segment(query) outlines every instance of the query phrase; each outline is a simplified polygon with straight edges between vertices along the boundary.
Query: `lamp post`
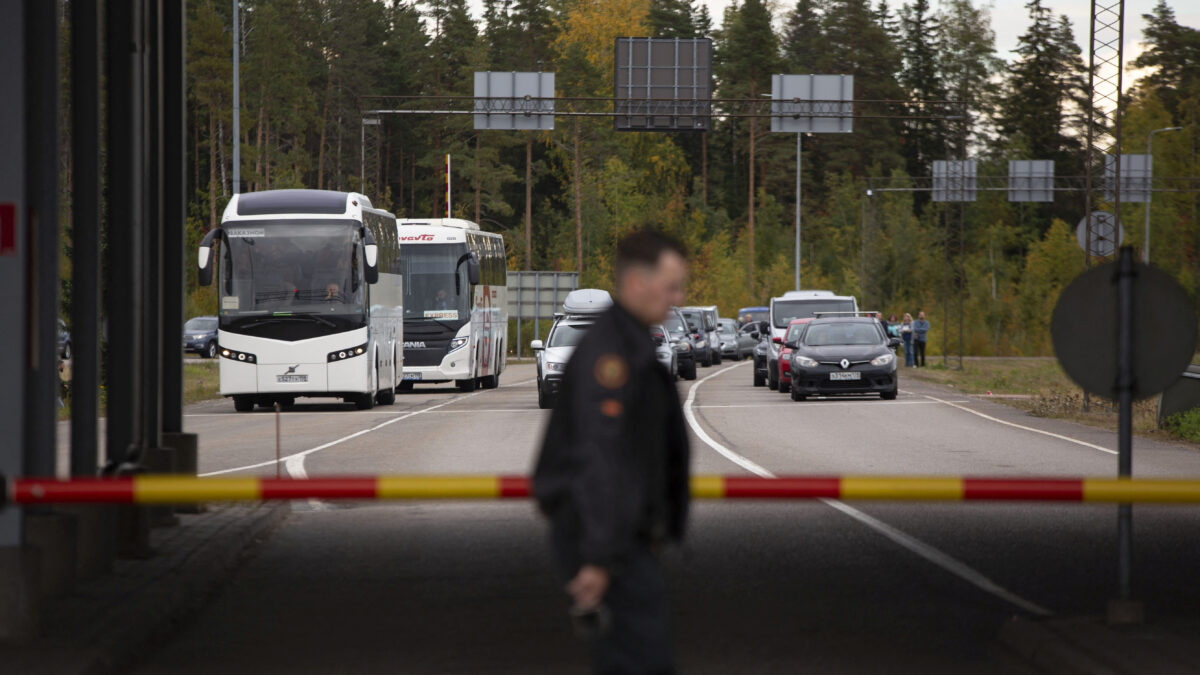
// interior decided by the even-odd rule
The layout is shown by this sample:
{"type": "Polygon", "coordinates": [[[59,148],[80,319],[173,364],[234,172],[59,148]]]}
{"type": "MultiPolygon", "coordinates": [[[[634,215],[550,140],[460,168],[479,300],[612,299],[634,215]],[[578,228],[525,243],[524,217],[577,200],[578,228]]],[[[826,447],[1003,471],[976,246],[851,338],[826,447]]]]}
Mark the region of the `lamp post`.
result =
{"type": "Polygon", "coordinates": [[[1183,129],[1180,126],[1155,129],[1147,134],[1146,154],[1150,159],[1150,170],[1148,173],[1147,180],[1151,185],[1147,185],[1146,195],[1144,227],[1144,246],[1143,259],[1144,263],[1149,264],[1150,260],[1150,220],[1152,191],[1152,169],[1153,165],[1152,154],[1152,144],[1153,136],[1161,132],[1176,131],[1183,129]]]}

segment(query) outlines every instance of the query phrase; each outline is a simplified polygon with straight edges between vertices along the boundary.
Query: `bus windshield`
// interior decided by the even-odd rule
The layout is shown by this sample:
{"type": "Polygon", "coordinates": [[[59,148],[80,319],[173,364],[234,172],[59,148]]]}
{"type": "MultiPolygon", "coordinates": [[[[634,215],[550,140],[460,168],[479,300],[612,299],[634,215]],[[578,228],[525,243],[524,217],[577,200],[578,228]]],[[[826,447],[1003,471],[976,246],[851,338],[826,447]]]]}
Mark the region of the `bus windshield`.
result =
{"type": "Polygon", "coordinates": [[[779,300],[774,302],[774,326],[779,329],[786,329],[791,321],[798,318],[812,318],[816,312],[854,312],[856,308],[853,300],[815,299],[802,299],[798,300],[779,300]]]}
{"type": "Polygon", "coordinates": [[[270,315],[275,316],[323,314],[362,314],[367,287],[363,281],[360,224],[355,221],[282,220],[226,223],[219,288],[221,318],[270,315]]]}
{"type": "Polygon", "coordinates": [[[466,251],[466,243],[458,244],[401,244],[401,271],[404,281],[404,315],[406,321],[430,321],[462,323],[470,319],[471,299],[467,275],[467,266],[456,264],[466,251]]]}

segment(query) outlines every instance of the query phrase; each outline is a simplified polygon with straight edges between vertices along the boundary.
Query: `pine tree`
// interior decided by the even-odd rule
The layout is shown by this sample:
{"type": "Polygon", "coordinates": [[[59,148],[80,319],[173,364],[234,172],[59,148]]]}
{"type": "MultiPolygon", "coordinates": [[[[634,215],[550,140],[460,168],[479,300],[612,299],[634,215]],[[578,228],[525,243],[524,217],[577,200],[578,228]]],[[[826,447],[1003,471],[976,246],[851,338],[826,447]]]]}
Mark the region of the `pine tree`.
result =
{"type": "MultiPolygon", "coordinates": [[[[901,9],[901,51],[903,63],[899,78],[910,99],[917,101],[941,101],[947,97],[939,69],[938,56],[941,50],[941,26],[931,12],[928,0],[915,0],[901,9]]],[[[946,156],[948,148],[945,122],[941,120],[913,119],[906,122],[903,129],[903,150],[909,175],[926,175],[932,159],[946,156]]],[[[928,112],[918,105],[909,110],[915,116],[923,116],[928,112]]]]}
{"type": "Polygon", "coordinates": [[[1152,13],[1143,15],[1146,25],[1144,36],[1145,49],[1132,64],[1135,68],[1152,69],[1139,83],[1139,87],[1154,91],[1161,99],[1177,123],[1182,121],[1181,102],[1186,99],[1200,100],[1200,30],[1179,24],[1174,11],[1163,0],[1159,0],[1152,13]]]}
{"type": "Polygon", "coordinates": [[[649,20],[652,36],[666,38],[689,38],[697,36],[693,20],[695,9],[691,0],[650,0],[649,20]]]}
{"type": "Polygon", "coordinates": [[[821,18],[818,12],[819,5],[818,0],[798,0],[793,10],[789,13],[782,40],[783,55],[790,73],[815,74],[824,72],[822,65],[824,51],[821,18]]]}
{"type": "Polygon", "coordinates": [[[969,142],[980,134],[989,134],[996,103],[997,89],[994,81],[1004,64],[995,52],[995,38],[987,8],[974,6],[971,0],[945,0],[938,14],[938,21],[941,27],[941,42],[938,54],[938,68],[949,99],[970,102],[967,119],[969,142]]]}

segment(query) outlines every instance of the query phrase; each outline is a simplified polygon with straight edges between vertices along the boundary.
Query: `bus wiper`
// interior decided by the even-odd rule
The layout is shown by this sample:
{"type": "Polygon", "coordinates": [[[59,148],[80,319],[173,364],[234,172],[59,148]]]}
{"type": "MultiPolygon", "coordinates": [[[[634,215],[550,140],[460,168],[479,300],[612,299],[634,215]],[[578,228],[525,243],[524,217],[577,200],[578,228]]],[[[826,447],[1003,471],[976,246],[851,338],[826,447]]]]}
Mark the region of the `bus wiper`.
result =
{"type": "Polygon", "coordinates": [[[336,324],[320,316],[308,314],[281,314],[256,322],[239,327],[242,328],[253,328],[274,323],[283,323],[285,319],[302,319],[320,323],[329,327],[336,327],[336,324]]]}

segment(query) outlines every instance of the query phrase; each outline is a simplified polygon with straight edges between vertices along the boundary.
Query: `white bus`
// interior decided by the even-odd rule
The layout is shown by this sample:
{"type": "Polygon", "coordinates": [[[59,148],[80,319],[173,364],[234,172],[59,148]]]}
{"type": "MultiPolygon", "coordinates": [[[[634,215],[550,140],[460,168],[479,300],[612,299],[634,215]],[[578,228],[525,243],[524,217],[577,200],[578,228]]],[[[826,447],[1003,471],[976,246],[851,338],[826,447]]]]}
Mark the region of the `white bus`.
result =
{"type": "Polygon", "coordinates": [[[472,391],[477,387],[496,388],[506,363],[507,318],[506,261],[504,241],[500,235],[482,231],[476,223],[462,219],[435,218],[431,219],[404,219],[397,221],[401,273],[404,278],[404,349],[402,389],[411,389],[415,383],[453,382],[463,391],[472,391]]]}
{"type": "Polygon", "coordinates": [[[363,409],[394,403],[402,354],[403,324],[403,283],[397,269],[399,254],[394,215],[374,208],[362,194],[319,190],[273,190],[233,196],[224,213],[221,226],[208,233],[199,246],[199,283],[204,286],[217,279],[220,394],[232,398],[239,413],[252,410],[255,405],[292,405],[297,397],[338,397],[363,409]]]}

